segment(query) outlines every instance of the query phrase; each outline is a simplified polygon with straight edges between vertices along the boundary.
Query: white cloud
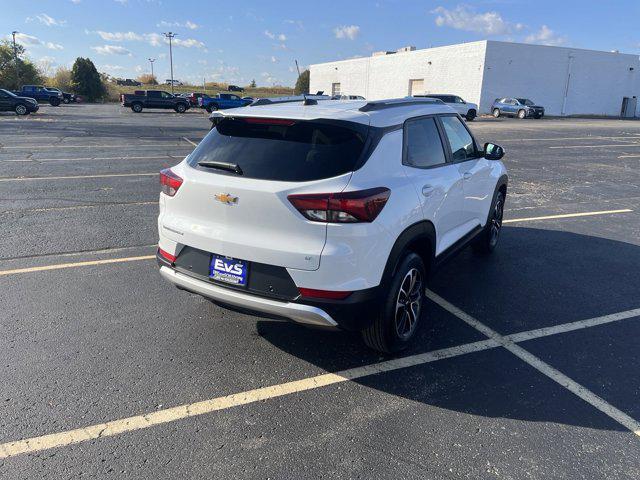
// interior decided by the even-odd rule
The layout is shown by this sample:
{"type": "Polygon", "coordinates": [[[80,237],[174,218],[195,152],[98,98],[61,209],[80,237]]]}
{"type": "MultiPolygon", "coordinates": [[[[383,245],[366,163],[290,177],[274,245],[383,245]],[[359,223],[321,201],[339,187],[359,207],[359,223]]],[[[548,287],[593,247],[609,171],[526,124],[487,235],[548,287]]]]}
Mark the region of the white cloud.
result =
{"type": "Polygon", "coordinates": [[[274,38],[275,40],[276,35],[268,30],[265,30],[264,33],[264,35],[273,40],[274,38]]]}
{"type": "Polygon", "coordinates": [[[81,0],[71,0],[72,3],[77,5],[77,4],[81,3],[81,0]]]}
{"type": "Polygon", "coordinates": [[[99,70],[119,71],[124,70],[124,67],[120,65],[117,65],[106,64],[99,66],[99,70]]]}
{"type": "Polygon", "coordinates": [[[50,16],[44,13],[36,15],[35,17],[27,17],[26,21],[28,22],[39,21],[40,23],[49,27],[54,26],[63,26],[67,24],[66,20],[57,20],[50,16]]]}
{"type": "Polygon", "coordinates": [[[64,47],[62,45],[51,42],[46,42],[45,44],[46,48],[53,50],[63,50],[64,47]]]}
{"type": "Polygon", "coordinates": [[[360,27],[356,25],[345,25],[334,28],[334,32],[336,39],[346,39],[353,40],[359,35],[360,31],[360,27]]]}
{"type": "Polygon", "coordinates": [[[555,32],[545,25],[542,25],[539,31],[531,34],[526,37],[525,40],[526,43],[532,43],[545,45],[552,46],[564,45],[567,41],[566,37],[558,35],[555,32]]]}
{"type": "Polygon", "coordinates": [[[521,30],[525,26],[519,23],[515,24],[505,21],[499,13],[494,11],[479,13],[472,9],[464,5],[459,5],[454,9],[449,9],[439,6],[430,13],[438,14],[434,21],[438,27],[448,26],[455,29],[474,32],[489,36],[492,35],[502,35],[521,30]]]}
{"type": "Polygon", "coordinates": [[[193,30],[197,29],[201,26],[189,20],[188,20],[183,23],[179,22],[168,22],[163,20],[156,25],[159,27],[178,27],[185,28],[193,30]]]}
{"type": "Polygon", "coordinates": [[[275,56],[271,56],[271,58],[270,59],[272,63],[277,63],[278,61],[278,60],[275,56]]]}
{"type": "Polygon", "coordinates": [[[131,55],[131,52],[122,46],[108,45],[92,47],[90,47],[94,50],[99,54],[104,55],[131,55]]]}
{"type": "Polygon", "coordinates": [[[268,30],[265,30],[263,34],[272,40],[276,40],[276,39],[281,42],[285,42],[287,40],[287,36],[284,33],[276,34],[268,30]]]}
{"type": "Polygon", "coordinates": [[[193,48],[191,47],[200,48],[204,48],[206,45],[202,42],[192,38],[186,39],[174,38],[172,41],[173,45],[180,46],[187,48],[193,48]]]}
{"type": "Polygon", "coordinates": [[[281,42],[285,42],[287,39],[286,35],[284,34],[279,34],[278,36],[278,40],[281,42]]]}
{"type": "Polygon", "coordinates": [[[114,1],[123,5],[127,3],[129,1],[127,0],[116,0],[114,1]]]}
{"type": "MultiPolygon", "coordinates": [[[[16,42],[29,46],[42,45],[42,43],[37,37],[22,33],[18,33],[15,35],[16,41],[16,42]]],[[[9,35],[8,38],[11,38],[11,35],[9,35]]]]}
{"type": "Polygon", "coordinates": [[[127,41],[139,41],[144,40],[143,36],[133,32],[115,32],[95,31],[103,40],[108,41],[114,41],[118,42],[127,41]]]}

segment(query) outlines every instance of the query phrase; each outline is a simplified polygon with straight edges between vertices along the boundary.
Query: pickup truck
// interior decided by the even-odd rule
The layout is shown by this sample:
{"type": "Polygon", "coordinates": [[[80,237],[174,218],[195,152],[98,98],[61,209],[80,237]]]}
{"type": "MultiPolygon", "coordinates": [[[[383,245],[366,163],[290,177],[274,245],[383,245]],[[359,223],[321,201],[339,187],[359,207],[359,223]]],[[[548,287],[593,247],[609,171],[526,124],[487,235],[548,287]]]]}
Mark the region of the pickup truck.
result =
{"type": "Polygon", "coordinates": [[[78,99],[75,94],[67,93],[69,92],[64,92],[57,88],[53,87],[45,87],[46,89],[56,93],[59,93],[63,95],[63,103],[67,104],[71,103],[75,103],[79,100],[78,99]]]}
{"type": "Polygon", "coordinates": [[[164,91],[156,90],[147,90],[134,94],[121,94],[121,100],[122,106],[131,108],[133,112],[140,113],[145,108],[172,109],[179,113],[183,113],[190,108],[190,103],[187,98],[176,96],[164,91]]]}
{"type": "Polygon", "coordinates": [[[24,85],[21,90],[12,92],[18,96],[32,98],[39,102],[47,102],[53,106],[58,106],[62,103],[63,99],[62,93],[49,90],[43,86],[28,85],[24,85]]]}
{"type": "Polygon", "coordinates": [[[226,93],[220,93],[212,97],[202,97],[197,100],[200,107],[205,109],[210,113],[213,111],[248,106],[253,100],[243,99],[238,96],[238,95],[226,93]]]}

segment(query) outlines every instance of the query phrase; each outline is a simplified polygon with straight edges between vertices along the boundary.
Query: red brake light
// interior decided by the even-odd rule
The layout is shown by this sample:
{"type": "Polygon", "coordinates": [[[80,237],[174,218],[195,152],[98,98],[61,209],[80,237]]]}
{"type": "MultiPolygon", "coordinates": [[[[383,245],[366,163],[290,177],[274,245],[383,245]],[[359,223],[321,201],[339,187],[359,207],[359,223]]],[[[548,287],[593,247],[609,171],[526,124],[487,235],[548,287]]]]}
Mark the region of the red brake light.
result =
{"type": "Polygon", "coordinates": [[[288,199],[297,210],[309,220],[320,222],[339,223],[347,223],[370,222],[374,221],[384,207],[390,195],[390,189],[382,187],[358,191],[320,194],[297,194],[289,195],[288,199]]]}
{"type": "Polygon", "coordinates": [[[349,291],[334,291],[320,290],[304,288],[299,288],[300,293],[302,297],[313,298],[332,299],[341,300],[346,298],[353,292],[349,291]]]}
{"type": "Polygon", "coordinates": [[[171,263],[174,263],[177,257],[174,255],[170,254],[167,252],[159,248],[158,247],[158,252],[160,256],[167,260],[171,263]]]}
{"type": "Polygon", "coordinates": [[[246,117],[242,119],[247,123],[254,124],[270,125],[291,126],[297,123],[293,120],[286,119],[268,118],[250,117],[246,117]]]}
{"type": "Polygon", "coordinates": [[[183,179],[177,175],[170,169],[165,169],[160,172],[160,177],[161,191],[165,194],[172,197],[176,194],[183,182],[183,179]]]}

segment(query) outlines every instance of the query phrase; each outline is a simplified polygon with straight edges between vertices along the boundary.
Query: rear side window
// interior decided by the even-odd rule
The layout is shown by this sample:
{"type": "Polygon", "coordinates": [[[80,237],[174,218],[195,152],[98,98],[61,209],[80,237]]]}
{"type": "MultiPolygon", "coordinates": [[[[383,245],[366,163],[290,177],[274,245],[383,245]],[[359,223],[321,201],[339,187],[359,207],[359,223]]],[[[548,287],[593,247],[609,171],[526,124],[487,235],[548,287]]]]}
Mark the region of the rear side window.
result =
{"type": "Polygon", "coordinates": [[[198,162],[221,162],[239,166],[243,177],[269,180],[303,182],[334,177],[353,171],[363,152],[367,130],[353,127],[345,122],[330,123],[274,119],[232,118],[222,120],[205,138],[189,157],[188,163],[195,168],[202,168],[215,173],[236,175],[223,170],[198,167],[198,162]]]}
{"type": "Polygon", "coordinates": [[[446,159],[443,147],[437,126],[434,118],[427,117],[407,121],[405,125],[405,164],[413,167],[422,168],[431,167],[437,165],[444,164],[446,159]]]}
{"type": "Polygon", "coordinates": [[[474,141],[470,134],[462,123],[457,117],[451,116],[442,116],[441,119],[447,137],[450,145],[452,157],[452,161],[456,162],[477,157],[474,141]]]}

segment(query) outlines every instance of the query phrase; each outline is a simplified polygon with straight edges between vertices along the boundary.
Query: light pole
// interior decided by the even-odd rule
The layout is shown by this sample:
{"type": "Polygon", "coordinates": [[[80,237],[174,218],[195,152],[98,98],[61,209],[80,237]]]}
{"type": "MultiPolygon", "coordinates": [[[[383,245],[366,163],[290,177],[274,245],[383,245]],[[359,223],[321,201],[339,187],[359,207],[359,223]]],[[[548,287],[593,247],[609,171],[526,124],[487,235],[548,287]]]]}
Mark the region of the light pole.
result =
{"type": "Polygon", "coordinates": [[[13,42],[14,58],[15,62],[16,78],[16,89],[20,88],[20,80],[18,59],[17,54],[16,38],[17,31],[12,31],[13,42]]]}
{"type": "Polygon", "coordinates": [[[153,63],[154,63],[156,59],[148,58],[149,63],[150,61],[151,69],[151,75],[153,79],[155,79],[154,74],[154,70],[153,63]]]}
{"type": "Polygon", "coordinates": [[[172,39],[178,34],[176,34],[172,32],[166,32],[168,33],[163,33],[164,36],[169,39],[170,55],[170,61],[171,83],[171,93],[174,94],[174,82],[173,73],[172,52],[172,39]]]}

